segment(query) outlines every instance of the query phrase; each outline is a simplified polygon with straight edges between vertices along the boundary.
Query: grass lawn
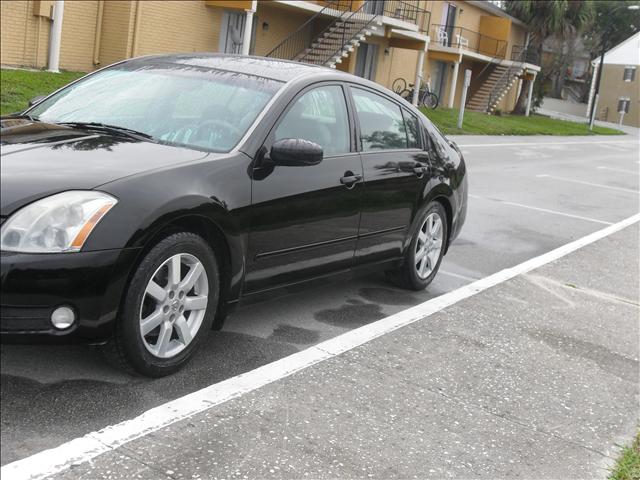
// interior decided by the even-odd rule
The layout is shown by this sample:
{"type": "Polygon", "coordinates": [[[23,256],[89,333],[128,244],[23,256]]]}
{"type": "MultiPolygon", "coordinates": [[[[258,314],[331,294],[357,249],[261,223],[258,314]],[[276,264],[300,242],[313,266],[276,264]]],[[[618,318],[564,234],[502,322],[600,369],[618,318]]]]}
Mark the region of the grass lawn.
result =
{"type": "Polygon", "coordinates": [[[609,135],[624,134],[623,132],[610,128],[594,126],[594,131],[589,131],[587,124],[583,124],[555,119],[538,115],[528,117],[516,115],[506,115],[496,116],[478,112],[465,110],[462,130],[457,128],[458,109],[439,109],[433,110],[421,109],[429,119],[433,122],[446,134],[508,135],[556,135],[560,136],[571,135],[590,135],[594,134],[609,135]]]}
{"type": "Polygon", "coordinates": [[[43,71],[33,71],[2,69],[0,72],[0,113],[2,115],[20,111],[27,107],[30,99],[38,95],[44,95],[50,93],[85,74],[78,72],[68,72],[54,73],[43,71]]]}
{"type": "Polygon", "coordinates": [[[612,473],[609,478],[611,480],[636,480],[640,479],[640,431],[636,437],[631,446],[624,449],[612,473]]]}

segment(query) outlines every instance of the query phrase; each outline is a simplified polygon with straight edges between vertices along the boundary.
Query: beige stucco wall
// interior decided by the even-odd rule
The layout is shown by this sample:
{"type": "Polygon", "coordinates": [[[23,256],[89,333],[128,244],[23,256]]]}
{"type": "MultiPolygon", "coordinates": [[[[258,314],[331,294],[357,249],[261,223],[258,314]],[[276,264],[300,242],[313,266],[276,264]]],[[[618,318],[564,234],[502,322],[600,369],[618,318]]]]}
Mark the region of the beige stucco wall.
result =
{"type": "Polygon", "coordinates": [[[34,1],[0,1],[0,32],[1,36],[0,47],[0,63],[13,65],[42,67],[46,64],[50,22],[48,18],[34,15],[34,1]]]}
{"type": "Polygon", "coordinates": [[[267,3],[259,3],[256,14],[257,18],[255,37],[255,54],[260,56],[265,55],[309,19],[311,14],[292,10],[270,5],[267,3]]]}
{"type": "Polygon", "coordinates": [[[208,7],[203,1],[188,1],[145,0],[141,4],[141,19],[134,56],[161,53],[218,51],[219,41],[219,35],[223,12],[222,8],[208,7]]]}
{"type": "Polygon", "coordinates": [[[100,66],[105,66],[128,57],[130,50],[133,23],[132,19],[134,11],[135,4],[126,0],[109,0],[104,3],[103,17],[99,58],[100,66]]]}
{"type": "Polygon", "coordinates": [[[623,120],[623,124],[636,127],[640,127],[640,66],[636,64],[636,73],[633,82],[625,82],[622,77],[626,65],[605,65],[601,79],[600,92],[600,96],[598,104],[598,118],[610,122],[619,122],[619,114],[617,113],[618,101],[621,96],[630,98],[629,113],[625,114],[623,120]],[[606,118],[604,112],[607,111],[606,118]]]}
{"type": "MultiPolygon", "coordinates": [[[[65,1],[60,60],[61,69],[87,71],[133,56],[158,53],[205,51],[218,51],[222,19],[225,8],[211,5],[232,5],[231,3],[207,2],[200,0],[145,0],[140,2],[127,0],[107,0],[103,2],[103,15],[97,66],[92,61],[96,38],[98,14],[101,2],[97,0],[65,1]]],[[[2,63],[9,64],[42,67],[46,67],[50,19],[33,13],[49,12],[50,0],[0,1],[2,26],[2,63]]],[[[255,16],[255,55],[264,55],[306,21],[313,13],[260,1],[255,16]]],[[[379,45],[375,81],[389,88],[398,76],[410,83],[414,81],[418,51],[391,47],[386,36],[372,35],[365,41],[379,45]]],[[[481,29],[482,17],[490,14],[473,5],[460,0],[451,0],[458,7],[455,25],[477,32],[481,29]]],[[[446,2],[435,0],[414,0],[421,7],[431,11],[431,25],[441,23],[446,2]]],[[[458,106],[461,95],[463,74],[466,68],[471,68],[475,75],[485,64],[466,59],[460,66],[454,105],[458,106]]],[[[520,26],[512,24],[509,34],[510,46],[524,43],[526,30],[520,26]]],[[[357,55],[357,49],[337,68],[354,73],[357,55]]],[[[433,74],[436,63],[427,56],[424,64],[423,77],[426,81],[433,74]]],[[[503,101],[502,109],[509,112],[515,102],[515,88],[503,101]]],[[[452,69],[450,68],[441,104],[446,105],[452,69]]],[[[319,21],[316,29],[323,29],[319,21]]]]}
{"type": "Polygon", "coordinates": [[[98,1],[69,1],[65,3],[60,54],[60,67],[66,70],[87,71],[93,70],[93,53],[96,40],[96,29],[99,5],[98,1]]]}

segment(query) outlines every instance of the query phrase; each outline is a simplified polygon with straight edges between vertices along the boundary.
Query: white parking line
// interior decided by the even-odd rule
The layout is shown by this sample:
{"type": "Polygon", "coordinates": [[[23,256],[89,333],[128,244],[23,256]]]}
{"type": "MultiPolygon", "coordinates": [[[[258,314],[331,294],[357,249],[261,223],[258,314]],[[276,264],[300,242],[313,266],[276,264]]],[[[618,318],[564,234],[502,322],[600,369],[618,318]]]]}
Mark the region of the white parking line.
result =
{"type": "Polygon", "coordinates": [[[591,218],[548,209],[526,205],[494,198],[489,197],[485,197],[469,194],[468,196],[471,198],[483,199],[497,202],[509,205],[542,212],[583,220],[606,225],[611,225],[614,223],[601,220],[591,218]]]}
{"type": "Polygon", "coordinates": [[[477,147],[482,147],[519,146],[542,147],[550,145],[578,145],[591,144],[595,145],[608,144],[630,144],[628,143],[638,144],[637,140],[628,140],[624,141],[578,141],[556,142],[547,142],[525,143],[504,143],[482,144],[458,144],[458,148],[477,147]]]}
{"type": "Polygon", "coordinates": [[[595,183],[555,176],[546,174],[540,174],[535,177],[542,178],[549,178],[562,181],[573,183],[581,184],[595,187],[608,189],[638,194],[640,193],[638,190],[620,187],[616,187],[607,185],[597,184],[595,183]]]}
{"type": "Polygon", "coordinates": [[[617,172],[635,175],[637,175],[640,173],[637,171],[626,170],[624,169],[612,168],[604,166],[598,166],[597,169],[617,172]]]}
{"type": "Polygon", "coordinates": [[[478,280],[478,278],[471,277],[447,271],[440,269],[437,274],[442,274],[456,278],[472,282],[478,280]]]}
{"type": "Polygon", "coordinates": [[[522,274],[554,261],[576,250],[608,236],[640,221],[640,213],[513,267],[501,271],[418,305],[362,327],[350,331],[302,351],[256,369],[202,389],[149,410],[137,417],[86,435],[53,448],[3,466],[0,470],[2,480],[38,480],[91,460],[132,441],[278,380],[289,376],[306,368],[355,348],[379,337],[420,320],[458,302],[522,274]]]}

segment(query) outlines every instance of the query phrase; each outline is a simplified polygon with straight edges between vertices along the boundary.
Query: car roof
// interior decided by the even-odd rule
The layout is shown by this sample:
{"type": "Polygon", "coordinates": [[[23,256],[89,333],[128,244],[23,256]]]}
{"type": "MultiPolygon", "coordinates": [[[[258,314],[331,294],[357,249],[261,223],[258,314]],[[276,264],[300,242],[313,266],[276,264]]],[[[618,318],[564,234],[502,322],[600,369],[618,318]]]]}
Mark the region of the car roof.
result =
{"type": "Polygon", "coordinates": [[[303,86],[308,83],[323,80],[334,80],[354,83],[371,88],[394,98],[407,108],[419,114],[418,109],[403,99],[397,98],[394,93],[381,85],[370,80],[335,69],[327,67],[288,60],[265,57],[230,54],[210,53],[191,53],[152,55],[134,58],[120,62],[126,64],[144,65],[165,64],[181,65],[209,69],[222,70],[241,73],[269,79],[289,84],[297,84],[303,86]]]}
{"type": "Polygon", "coordinates": [[[258,76],[284,82],[288,82],[302,76],[326,73],[339,73],[332,69],[321,66],[274,58],[228,54],[206,53],[187,53],[183,54],[156,55],[134,58],[124,63],[148,64],[167,63],[237,72],[258,76]]]}

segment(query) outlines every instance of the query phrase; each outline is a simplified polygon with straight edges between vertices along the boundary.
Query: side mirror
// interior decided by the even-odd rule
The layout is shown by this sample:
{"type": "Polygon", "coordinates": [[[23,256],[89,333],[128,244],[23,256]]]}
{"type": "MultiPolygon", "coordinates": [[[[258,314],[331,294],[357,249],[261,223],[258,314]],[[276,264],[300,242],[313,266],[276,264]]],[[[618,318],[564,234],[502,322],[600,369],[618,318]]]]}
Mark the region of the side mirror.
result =
{"type": "Polygon", "coordinates": [[[46,98],[46,95],[39,95],[30,99],[28,104],[30,108],[31,107],[39,103],[46,98]]]}
{"type": "Polygon", "coordinates": [[[323,158],[323,150],[321,146],[313,142],[302,139],[287,139],[278,140],[271,146],[270,156],[271,160],[278,166],[310,166],[319,164],[323,158]]]}

